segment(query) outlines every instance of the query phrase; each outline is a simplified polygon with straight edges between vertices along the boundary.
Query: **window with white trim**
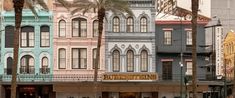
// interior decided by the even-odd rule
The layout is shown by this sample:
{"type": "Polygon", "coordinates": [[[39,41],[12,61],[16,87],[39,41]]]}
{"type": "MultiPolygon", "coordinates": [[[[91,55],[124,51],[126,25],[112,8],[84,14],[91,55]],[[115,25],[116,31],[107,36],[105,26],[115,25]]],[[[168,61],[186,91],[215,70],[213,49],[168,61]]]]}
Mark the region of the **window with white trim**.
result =
{"type": "Polygon", "coordinates": [[[140,32],[147,32],[147,18],[145,17],[141,17],[140,22],[140,32]]]}
{"type": "Polygon", "coordinates": [[[119,72],[120,70],[120,52],[118,50],[114,50],[112,56],[112,62],[113,68],[113,72],[119,72]]]}
{"type": "Polygon", "coordinates": [[[120,32],[120,20],[116,15],[113,19],[113,32],[120,32]]]}
{"type": "Polygon", "coordinates": [[[148,54],[146,50],[142,50],[140,56],[141,60],[140,58],[140,68],[142,72],[147,72],[148,70],[148,54]]]}
{"type": "Polygon", "coordinates": [[[50,45],[50,38],[49,27],[47,26],[42,26],[41,29],[41,39],[40,37],[41,41],[40,40],[41,43],[41,47],[49,47],[50,45]]]}
{"type": "Polygon", "coordinates": [[[134,30],[134,21],[132,17],[128,17],[127,19],[126,30],[128,32],[133,32],[134,30]]]}
{"type": "Polygon", "coordinates": [[[134,52],[132,50],[128,50],[126,56],[127,72],[134,72],[134,52]]]}
{"type": "Polygon", "coordinates": [[[72,48],[72,68],[75,69],[86,69],[87,67],[87,49],[83,48],[72,48]]]}
{"type": "Polygon", "coordinates": [[[186,64],[186,73],[184,74],[188,75],[192,75],[192,61],[187,61],[186,64]]]}
{"type": "Polygon", "coordinates": [[[186,45],[192,45],[192,32],[193,31],[190,30],[186,31],[186,45]]]}
{"type": "Polygon", "coordinates": [[[34,27],[28,26],[24,27],[22,27],[21,34],[21,38],[20,36],[21,40],[21,47],[25,47],[23,48],[30,47],[34,47],[34,38],[35,40],[34,31],[34,27]]]}
{"type": "Polygon", "coordinates": [[[171,45],[172,43],[172,31],[168,30],[166,31],[164,31],[164,45],[171,45]]]}
{"type": "Polygon", "coordinates": [[[86,37],[87,35],[87,20],[83,18],[76,18],[72,20],[72,36],[75,37],[86,37]]]}
{"type": "Polygon", "coordinates": [[[63,48],[61,48],[60,50],[59,48],[58,59],[59,57],[58,61],[59,59],[58,64],[58,68],[61,69],[65,69],[66,67],[66,50],[63,48]]]}
{"type": "Polygon", "coordinates": [[[98,20],[94,20],[96,21],[93,21],[93,37],[98,37],[98,20]]]}
{"type": "MultiPolygon", "coordinates": [[[[93,51],[93,68],[95,68],[95,63],[96,59],[97,49],[95,49],[97,48],[93,49],[92,53],[93,51]]],[[[98,70],[100,67],[100,65],[98,65],[98,70]]]]}
{"type": "Polygon", "coordinates": [[[59,23],[59,28],[58,33],[59,31],[59,37],[65,37],[66,35],[66,24],[65,20],[60,20],[59,23]]]}

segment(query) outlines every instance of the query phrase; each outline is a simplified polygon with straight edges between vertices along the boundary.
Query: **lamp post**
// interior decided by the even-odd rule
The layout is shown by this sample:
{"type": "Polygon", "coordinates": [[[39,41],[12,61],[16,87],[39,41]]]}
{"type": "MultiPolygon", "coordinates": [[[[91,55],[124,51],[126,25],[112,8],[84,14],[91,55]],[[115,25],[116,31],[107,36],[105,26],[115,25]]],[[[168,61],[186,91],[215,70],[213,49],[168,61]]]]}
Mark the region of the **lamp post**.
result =
{"type": "MultiPolygon", "coordinates": [[[[180,98],[184,98],[182,97],[183,95],[182,93],[183,93],[183,83],[182,83],[183,82],[183,62],[180,62],[180,98]]],[[[183,55],[182,52],[181,55],[183,55]]],[[[181,56],[181,59],[182,59],[182,56],[181,56]]],[[[182,61],[182,60],[181,60],[182,61]]]]}

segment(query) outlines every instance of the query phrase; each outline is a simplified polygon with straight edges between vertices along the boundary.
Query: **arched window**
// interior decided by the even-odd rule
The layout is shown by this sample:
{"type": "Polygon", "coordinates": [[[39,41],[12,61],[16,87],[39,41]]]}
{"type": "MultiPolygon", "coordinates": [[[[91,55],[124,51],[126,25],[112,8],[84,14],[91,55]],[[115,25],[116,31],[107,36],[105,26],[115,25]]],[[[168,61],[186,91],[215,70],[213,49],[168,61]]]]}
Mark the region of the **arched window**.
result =
{"type": "Polygon", "coordinates": [[[98,37],[98,20],[94,20],[96,21],[93,21],[93,37],[98,37]]]}
{"type": "Polygon", "coordinates": [[[58,27],[59,31],[58,29],[59,35],[59,37],[65,37],[66,35],[66,24],[65,20],[60,20],[59,23],[59,29],[58,27]]]}
{"type": "Polygon", "coordinates": [[[113,57],[112,56],[113,60],[112,62],[114,63],[112,63],[113,67],[113,72],[119,72],[120,70],[120,54],[118,50],[114,50],[112,55],[113,57]]]}
{"type": "Polygon", "coordinates": [[[133,32],[134,30],[134,22],[132,17],[128,17],[127,19],[126,30],[128,32],[133,32]]]}
{"type": "Polygon", "coordinates": [[[116,15],[113,19],[113,32],[120,32],[120,21],[118,17],[116,15]]]}
{"type": "Polygon", "coordinates": [[[134,72],[134,54],[132,50],[128,50],[126,55],[126,59],[127,63],[126,61],[127,67],[127,72],[134,72]]]}
{"type": "Polygon", "coordinates": [[[65,69],[66,67],[66,50],[64,48],[60,48],[62,49],[59,49],[59,56],[58,56],[59,58],[58,61],[59,59],[58,64],[58,68],[61,69],[65,69]]]}
{"type": "Polygon", "coordinates": [[[141,60],[140,58],[140,68],[142,72],[147,72],[148,70],[148,54],[146,50],[142,50],[140,56],[141,60]]]}
{"type": "Polygon", "coordinates": [[[23,48],[30,47],[34,47],[35,34],[34,33],[34,27],[30,26],[24,26],[26,27],[22,27],[21,32],[21,36],[20,34],[21,38],[20,36],[21,39],[20,43],[21,41],[21,47],[25,47],[23,48]]]}
{"type": "Polygon", "coordinates": [[[40,40],[41,38],[40,44],[41,42],[40,46],[43,47],[49,47],[50,45],[50,37],[49,26],[41,26],[40,30],[41,28],[40,32],[41,30],[41,34],[40,34],[41,36],[40,40]]]}
{"type": "Polygon", "coordinates": [[[48,74],[50,70],[49,68],[49,64],[48,59],[47,57],[43,57],[42,59],[41,68],[42,69],[40,69],[42,74],[48,74]]]}
{"type": "Polygon", "coordinates": [[[5,29],[5,48],[13,48],[13,44],[14,42],[12,41],[15,41],[11,39],[14,39],[14,26],[6,26],[5,29]]]}
{"type": "Polygon", "coordinates": [[[140,22],[140,32],[147,32],[147,18],[145,17],[141,17],[140,22]]]}
{"type": "Polygon", "coordinates": [[[33,57],[29,55],[26,55],[22,57],[21,60],[21,61],[20,65],[21,63],[20,68],[20,73],[29,74],[34,74],[35,69],[33,68],[35,68],[34,65],[34,58],[33,57]]]}
{"type": "Polygon", "coordinates": [[[87,20],[83,18],[76,18],[72,20],[72,36],[75,37],[86,37],[87,35],[87,20]]]}
{"type": "Polygon", "coordinates": [[[8,57],[7,60],[7,67],[6,71],[7,75],[11,75],[12,73],[12,69],[13,61],[12,57],[8,57]]]}

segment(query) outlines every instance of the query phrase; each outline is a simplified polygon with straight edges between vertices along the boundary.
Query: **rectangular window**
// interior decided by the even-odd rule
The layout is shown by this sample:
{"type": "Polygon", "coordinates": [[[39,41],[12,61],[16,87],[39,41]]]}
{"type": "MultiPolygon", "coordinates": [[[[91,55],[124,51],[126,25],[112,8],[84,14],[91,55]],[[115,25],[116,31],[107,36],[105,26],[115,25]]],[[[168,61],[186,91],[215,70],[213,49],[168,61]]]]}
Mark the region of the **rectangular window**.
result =
{"type": "Polygon", "coordinates": [[[50,42],[49,33],[50,32],[41,32],[41,46],[44,47],[49,47],[50,42]]]}
{"type": "Polygon", "coordinates": [[[80,37],[86,37],[87,35],[86,34],[87,30],[87,26],[86,21],[82,20],[81,23],[81,29],[80,33],[81,31],[80,37]]]}
{"type": "Polygon", "coordinates": [[[79,27],[78,29],[79,25],[79,22],[77,21],[73,21],[73,27],[72,25],[73,29],[73,36],[78,37],[79,33],[78,35],[79,27]]]}
{"type": "Polygon", "coordinates": [[[59,61],[58,64],[59,62],[58,66],[59,64],[59,69],[65,69],[66,67],[66,50],[62,48],[60,49],[59,50],[59,61]]]}
{"type": "Polygon", "coordinates": [[[29,35],[28,39],[29,41],[28,44],[29,42],[28,46],[30,47],[33,47],[34,45],[34,32],[29,32],[28,35],[29,33],[28,37],[29,35]]]}
{"type": "Polygon", "coordinates": [[[87,20],[85,19],[79,18],[75,18],[77,19],[73,19],[72,22],[72,31],[73,29],[72,36],[75,37],[86,37],[87,35],[87,20]]]}
{"type": "Polygon", "coordinates": [[[172,43],[172,31],[164,31],[164,44],[167,45],[171,45],[172,43]]]}
{"type": "Polygon", "coordinates": [[[34,44],[35,39],[34,28],[35,27],[28,26],[23,27],[21,28],[20,37],[19,37],[20,39],[20,43],[21,47],[25,48],[30,47],[34,47],[35,42],[34,44]]]}
{"type": "Polygon", "coordinates": [[[192,31],[186,31],[186,45],[187,45],[191,46],[192,44],[192,31]]]}
{"type": "MultiPolygon", "coordinates": [[[[95,68],[95,64],[96,58],[97,49],[95,49],[97,48],[93,49],[93,68],[95,68]]],[[[100,68],[99,64],[98,66],[98,70],[100,68]]]]}
{"type": "Polygon", "coordinates": [[[165,80],[171,80],[172,78],[172,61],[166,61],[162,62],[162,67],[163,71],[162,74],[162,79],[165,80]]]}
{"type": "Polygon", "coordinates": [[[86,69],[87,67],[87,49],[81,48],[73,48],[72,51],[72,68],[75,69],[86,69]]]}
{"type": "Polygon", "coordinates": [[[22,32],[21,35],[21,45],[22,47],[26,47],[27,45],[27,33],[26,32],[22,32]]]}
{"type": "Polygon", "coordinates": [[[13,41],[14,37],[14,26],[6,26],[5,29],[5,48],[13,48],[14,44],[14,39],[13,41]]]}
{"type": "Polygon", "coordinates": [[[192,75],[192,61],[187,61],[186,64],[186,73],[184,74],[188,75],[192,75]]]}
{"type": "Polygon", "coordinates": [[[95,20],[93,23],[93,37],[98,37],[98,31],[99,33],[98,28],[98,20],[95,20]]]}

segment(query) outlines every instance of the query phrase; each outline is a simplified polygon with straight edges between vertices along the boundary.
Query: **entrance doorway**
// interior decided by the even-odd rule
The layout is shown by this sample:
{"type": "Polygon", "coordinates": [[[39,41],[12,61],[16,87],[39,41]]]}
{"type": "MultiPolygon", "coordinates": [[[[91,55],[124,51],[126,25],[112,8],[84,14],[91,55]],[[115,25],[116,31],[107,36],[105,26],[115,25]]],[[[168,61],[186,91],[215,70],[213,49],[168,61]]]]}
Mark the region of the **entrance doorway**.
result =
{"type": "Polygon", "coordinates": [[[137,95],[138,97],[138,93],[130,92],[124,92],[119,94],[120,98],[138,98],[137,95]]]}
{"type": "Polygon", "coordinates": [[[36,91],[34,86],[22,86],[24,87],[20,87],[19,90],[19,98],[36,98],[36,91]]]}

